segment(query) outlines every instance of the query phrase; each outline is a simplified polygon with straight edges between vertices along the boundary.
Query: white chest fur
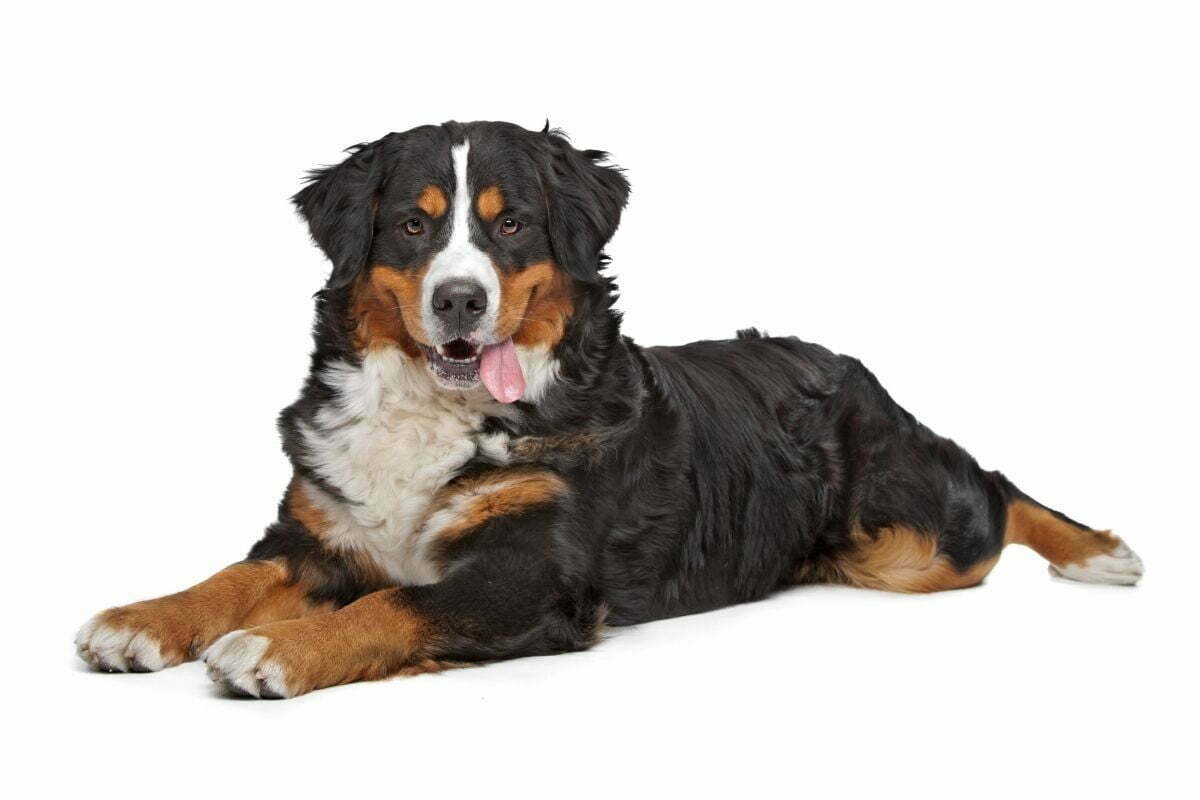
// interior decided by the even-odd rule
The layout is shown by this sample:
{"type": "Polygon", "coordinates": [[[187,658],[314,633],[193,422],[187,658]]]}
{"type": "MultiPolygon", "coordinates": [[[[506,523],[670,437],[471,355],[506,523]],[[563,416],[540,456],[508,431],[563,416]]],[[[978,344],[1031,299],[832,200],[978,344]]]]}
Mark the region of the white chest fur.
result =
{"type": "Polygon", "coordinates": [[[433,494],[478,453],[502,464],[506,458],[506,437],[501,434],[483,435],[479,431],[485,417],[513,413],[510,408],[495,403],[484,390],[462,393],[444,391],[435,386],[423,363],[413,362],[394,347],[368,352],[359,368],[340,362],[327,368],[321,379],[336,392],[336,399],[317,412],[313,425],[300,424],[308,451],[306,463],[350,502],[339,502],[313,485],[304,488],[331,522],[323,537],[328,547],[360,551],[370,556],[385,573],[401,584],[426,584],[438,580],[438,572],[419,533],[433,494]]]}

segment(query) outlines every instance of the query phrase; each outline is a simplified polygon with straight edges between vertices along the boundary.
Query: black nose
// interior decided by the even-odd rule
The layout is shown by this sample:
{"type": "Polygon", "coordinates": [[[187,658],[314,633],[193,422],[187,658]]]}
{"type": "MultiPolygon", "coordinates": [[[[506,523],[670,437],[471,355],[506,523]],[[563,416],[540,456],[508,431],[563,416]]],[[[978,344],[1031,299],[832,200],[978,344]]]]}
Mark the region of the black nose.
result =
{"type": "Polygon", "coordinates": [[[487,293],[483,286],[473,280],[449,280],[436,287],[432,297],[432,309],[435,315],[448,328],[447,332],[461,336],[468,334],[474,327],[476,320],[487,308],[487,293]]]}

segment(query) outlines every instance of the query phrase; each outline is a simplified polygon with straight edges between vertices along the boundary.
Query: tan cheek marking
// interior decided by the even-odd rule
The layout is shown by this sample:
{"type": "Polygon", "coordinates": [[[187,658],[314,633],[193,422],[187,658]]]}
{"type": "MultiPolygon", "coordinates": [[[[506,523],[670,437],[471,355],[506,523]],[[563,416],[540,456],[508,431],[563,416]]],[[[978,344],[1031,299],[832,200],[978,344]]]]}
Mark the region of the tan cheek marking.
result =
{"type": "Polygon", "coordinates": [[[1082,565],[1095,556],[1109,554],[1119,546],[1120,539],[1108,531],[1095,531],[1075,526],[1061,519],[1045,509],[1024,501],[1014,501],[1008,505],[1005,533],[1006,542],[1013,542],[1029,546],[1052,563],[1058,566],[1073,564],[1082,565]]]}
{"type": "Polygon", "coordinates": [[[570,280],[552,261],[537,262],[518,272],[506,275],[497,270],[501,288],[501,304],[497,326],[502,337],[511,336],[516,345],[553,347],[562,339],[567,322],[574,311],[570,280]]]}
{"type": "Polygon", "coordinates": [[[444,508],[463,498],[469,498],[461,515],[452,523],[434,532],[434,537],[439,541],[447,544],[496,517],[512,515],[551,502],[566,492],[566,486],[560,478],[550,473],[540,472],[497,472],[459,484],[441,492],[435,500],[434,508],[444,508]]]}
{"type": "Polygon", "coordinates": [[[476,207],[478,214],[482,220],[489,223],[495,220],[504,208],[504,199],[503,194],[498,186],[491,186],[482,190],[478,195],[476,201],[476,207]]]}
{"type": "Polygon", "coordinates": [[[880,529],[874,537],[857,528],[850,534],[856,548],[837,560],[832,566],[833,572],[824,576],[859,587],[902,592],[930,592],[969,587],[980,583],[998,561],[999,553],[960,572],[947,557],[938,553],[936,537],[902,526],[880,529]]]}
{"type": "Polygon", "coordinates": [[[373,265],[356,286],[351,305],[351,313],[356,347],[363,350],[390,345],[398,346],[408,355],[415,358],[421,354],[417,343],[427,343],[420,312],[420,300],[423,280],[428,268],[428,263],[415,271],[403,270],[383,265],[373,265]]]}
{"type": "Polygon", "coordinates": [[[417,207],[434,219],[442,217],[448,209],[448,201],[446,195],[440,187],[431,184],[424,187],[417,198],[417,207]]]}

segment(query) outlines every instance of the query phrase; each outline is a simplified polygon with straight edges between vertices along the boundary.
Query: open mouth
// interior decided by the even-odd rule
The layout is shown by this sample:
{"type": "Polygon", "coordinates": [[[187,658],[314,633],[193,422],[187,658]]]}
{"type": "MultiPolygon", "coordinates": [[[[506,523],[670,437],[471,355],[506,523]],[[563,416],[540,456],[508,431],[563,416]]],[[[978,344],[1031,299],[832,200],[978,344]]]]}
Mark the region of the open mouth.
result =
{"type": "Polygon", "coordinates": [[[521,398],[525,390],[525,379],[512,338],[494,344],[480,345],[461,338],[457,338],[435,347],[422,346],[430,369],[436,380],[445,387],[455,389],[470,389],[482,382],[490,394],[500,403],[511,403],[521,398]]]}
{"type": "Polygon", "coordinates": [[[482,347],[464,339],[459,338],[434,347],[423,346],[428,363],[435,376],[448,384],[462,388],[472,388],[479,382],[482,347]]]}

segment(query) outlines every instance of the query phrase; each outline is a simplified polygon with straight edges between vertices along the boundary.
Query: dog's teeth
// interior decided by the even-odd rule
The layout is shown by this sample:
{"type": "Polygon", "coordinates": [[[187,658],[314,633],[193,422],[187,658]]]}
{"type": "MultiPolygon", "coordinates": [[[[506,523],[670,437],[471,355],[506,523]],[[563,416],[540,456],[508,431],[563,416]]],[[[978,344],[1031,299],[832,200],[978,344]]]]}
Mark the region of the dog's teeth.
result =
{"type": "MultiPolygon", "coordinates": [[[[468,357],[462,358],[451,356],[448,352],[448,345],[444,344],[432,348],[439,359],[447,363],[456,364],[470,364],[478,362],[480,357],[480,353],[477,348],[471,348],[471,353],[468,357]]],[[[456,349],[461,352],[462,348],[461,345],[451,349],[456,349]]]]}

